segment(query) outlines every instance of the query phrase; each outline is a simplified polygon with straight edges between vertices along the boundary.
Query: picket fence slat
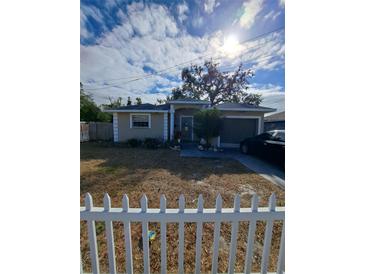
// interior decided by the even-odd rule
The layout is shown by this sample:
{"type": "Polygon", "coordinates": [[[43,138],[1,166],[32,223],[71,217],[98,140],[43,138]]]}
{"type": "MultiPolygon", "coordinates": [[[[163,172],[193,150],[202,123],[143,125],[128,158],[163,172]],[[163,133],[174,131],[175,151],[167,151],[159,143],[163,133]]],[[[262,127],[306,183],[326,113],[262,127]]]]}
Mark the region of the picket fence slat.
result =
{"type": "MultiPolygon", "coordinates": [[[[112,221],[107,221],[105,225],[107,241],[108,254],[109,266],[109,273],[114,274],[116,274],[115,255],[114,239],[113,232],[113,225],[112,221]]],[[[111,207],[111,203],[109,195],[105,193],[103,201],[105,210],[107,212],[109,212],[111,207]]]]}
{"type": "MultiPolygon", "coordinates": [[[[239,223],[238,221],[234,221],[232,224],[231,238],[230,249],[228,273],[232,274],[233,272],[234,274],[234,269],[236,258],[237,243],[237,239],[238,227],[239,223]]],[[[240,207],[240,197],[238,194],[235,196],[234,203],[234,211],[237,212],[239,211],[240,207]]]]}
{"type": "MultiPolygon", "coordinates": [[[[95,221],[91,220],[87,221],[88,232],[88,236],[90,248],[90,253],[92,264],[92,270],[93,274],[98,274],[100,273],[99,268],[99,263],[97,247],[97,242],[95,225],[95,221]]],[[[91,211],[93,208],[93,203],[92,196],[88,193],[87,192],[85,199],[85,207],[87,211],[91,211]]]]}
{"type": "Polygon", "coordinates": [[[277,266],[277,272],[278,274],[282,274],[284,270],[284,266],[285,262],[284,263],[285,247],[285,221],[283,221],[283,223],[281,235],[280,245],[278,261],[277,266]]]}
{"type": "MultiPolygon", "coordinates": [[[[126,271],[128,274],[132,274],[133,272],[132,250],[131,232],[130,221],[125,221],[123,222],[124,230],[125,245],[126,255],[126,271]]],[[[123,195],[122,202],[123,213],[124,212],[128,212],[129,208],[129,199],[127,195],[123,195]]]]}
{"type": "MultiPolygon", "coordinates": [[[[251,208],[240,208],[240,195],[235,195],[233,208],[222,208],[222,198],[220,194],[216,197],[215,208],[204,208],[203,196],[199,195],[197,209],[185,209],[185,196],[179,195],[179,207],[175,209],[167,209],[166,196],[160,195],[160,209],[148,208],[148,199],[144,194],[140,201],[141,208],[130,208],[128,196],[123,194],[122,208],[112,208],[110,196],[106,193],[103,200],[103,207],[94,207],[91,195],[87,193],[85,197],[85,207],[80,207],[80,218],[87,221],[92,273],[100,273],[96,234],[95,221],[105,221],[109,268],[109,273],[116,274],[116,267],[113,228],[113,221],[122,221],[124,228],[126,259],[126,273],[133,273],[133,264],[131,230],[131,222],[142,222],[143,261],[144,273],[150,273],[149,240],[149,222],[160,222],[161,256],[161,273],[167,274],[167,223],[178,223],[178,273],[184,273],[184,257],[185,243],[184,228],[185,222],[196,222],[196,235],[195,274],[201,273],[201,265],[203,226],[204,222],[214,222],[213,248],[211,272],[218,273],[220,233],[222,221],[232,223],[228,266],[228,273],[235,273],[235,269],[239,223],[243,221],[249,221],[244,268],[244,273],[251,274],[251,269],[257,221],[265,221],[266,223],[261,265],[261,273],[266,274],[268,270],[268,261],[270,254],[273,228],[273,224],[275,220],[283,221],[278,259],[276,269],[278,273],[282,274],[284,270],[285,258],[285,226],[284,221],[285,209],[281,207],[276,207],[276,198],[274,193],[270,197],[268,208],[258,208],[258,196],[254,194],[251,200],[251,208]]],[[[80,273],[83,273],[83,265],[81,256],[80,261],[80,273]]]]}
{"type": "MultiPolygon", "coordinates": [[[[219,220],[215,222],[214,227],[214,234],[213,247],[212,266],[212,274],[217,273],[218,265],[219,244],[221,222],[219,220]]],[[[220,194],[219,193],[216,199],[216,213],[219,214],[222,212],[222,199],[220,194]]]]}
{"type": "MultiPolygon", "coordinates": [[[[144,273],[146,274],[150,273],[149,251],[149,247],[148,228],[148,221],[144,220],[142,223],[142,230],[143,250],[143,255],[144,269],[144,273]]],[[[145,194],[144,193],[141,199],[141,205],[142,213],[146,213],[147,212],[148,204],[148,200],[145,194]]]]}
{"type": "MultiPolygon", "coordinates": [[[[245,274],[249,274],[251,273],[251,269],[253,252],[254,241],[255,237],[256,227],[256,220],[251,220],[249,226],[249,228],[247,240],[246,253],[244,271],[245,274]]],[[[258,211],[258,197],[255,193],[252,197],[251,204],[251,211],[254,213],[258,211]]]]}
{"type": "MultiPolygon", "coordinates": [[[[161,222],[161,272],[162,274],[166,274],[167,272],[167,260],[166,255],[167,251],[166,228],[166,222],[161,222]]],[[[166,199],[165,195],[161,195],[160,200],[160,210],[161,214],[164,214],[166,210],[166,199]]]]}
{"type": "MultiPolygon", "coordinates": [[[[179,236],[178,255],[178,269],[179,273],[183,274],[184,272],[184,221],[179,221],[179,236]]],[[[181,194],[179,197],[179,213],[183,215],[184,214],[185,204],[185,199],[184,195],[181,194]]]]}
{"type": "Polygon", "coordinates": [[[80,253],[80,274],[83,274],[83,269],[82,256],[81,251],[80,253]]]}
{"type": "MultiPolygon", "coordinates": [[[[262,256],[261,267],[261,274],[266,274],[267,272],[268,264],[268,260],[270,252],[271,243],[273,226],[273,222],[272,220],[268,220],[266,224],[264,240],[263,252],[262,256]]],[[[274,193],[270,196],[269,205],[269,210],[271,211],[275,211],[276,202],[276,198],[274,193]]]]}
{"type": "MultiPolygon", "coordinates": [[[[202,221],[198,221],[197,223],[196,242],[196,252],[195,269],[195,273],[198,274],[200,273],[201,263],[201,253],[202,237],[202,233],[203,225],[202,221]]],[[[197,212],[198,214],[202,214],[203,212],[203,205],[204,201],[203,200],[203,196],[200,194],[198,198],[198,207],[197,212]]]]}

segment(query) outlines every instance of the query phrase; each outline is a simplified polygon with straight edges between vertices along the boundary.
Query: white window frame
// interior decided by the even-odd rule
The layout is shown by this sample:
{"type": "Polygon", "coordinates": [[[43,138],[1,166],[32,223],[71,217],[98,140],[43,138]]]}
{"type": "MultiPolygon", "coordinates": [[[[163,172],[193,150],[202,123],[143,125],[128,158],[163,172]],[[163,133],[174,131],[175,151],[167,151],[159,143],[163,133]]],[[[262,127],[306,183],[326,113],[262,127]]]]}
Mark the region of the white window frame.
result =
{"type": "Polygon", "coordinates": [[[151,114],[149,113],[130,113],[130,129],[150,129],[151,127],[151,114]],[[148,117],[148,127],[139,127],[133,126],[133,122],[132,117],[135,116],[145,116],[147,115],[148,117]]]}

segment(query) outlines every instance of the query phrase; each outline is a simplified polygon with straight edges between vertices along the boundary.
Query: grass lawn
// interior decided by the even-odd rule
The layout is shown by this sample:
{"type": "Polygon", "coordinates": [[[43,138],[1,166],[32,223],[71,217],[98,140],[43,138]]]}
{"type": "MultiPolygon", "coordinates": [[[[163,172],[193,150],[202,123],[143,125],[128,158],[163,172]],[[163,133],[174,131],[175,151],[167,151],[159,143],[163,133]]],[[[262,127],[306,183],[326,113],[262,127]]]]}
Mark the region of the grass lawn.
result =
{"type": "MultiPolygon", "coordinates": [[[[179,152],[166,149],[150,150],[139,148],[122,148],[92,143],[81,144],[80,185],[81,194],[80,203],[84,206],[84,196],[87,191],[93,196],[94,206],[102,206],[103,196],[105,192],[109,193],[113,207],[121,207],[122,194],[128,194],[131,207],[140,207],[139,201],[143,193],[147,195],[149,202],[148,207],[159,208],[159,196],[165,193],[167,200],[167,207],[178,207],[178,194],[185,194],[186,208],[196,208],[198,195],[202,194],[204,198],[204,207],[214,207],[217,194],[221,193],[223,200],[223,207],[233,207],[233,198],[236,193],[241,194],[241,207],[250,207],[250,198],[254,191],[260,196],[260,206],[267,206],[268,200],[272,192],[276,193],[278,206],[284,206],[284,191],[248,169],[235,160],[187,158],[180,158],[179,152]]],[[[168,273],[177,272],[178,258],[178,233],[177,224],[167,224],[167,246],[168,273]]],[[[201,272],[209,272],[211,268],[214,223],[205,223],[203,229],[201,272]]],[[[195,266],[195,233],[196,225],[192,223],[185,223],[185,272],[194,272],[195,266]]],[[[230,223],[222,223],[221,230],[219,261],[219,272],[227,272],[231,227],[230,223]]],[[[117,272],[125,272],[125,256],[123,226],[120,222],[114,222],[114,233],[116,250],[117,272]]],[[[139,249],[138,244],[142,230],[140,223],[132,223],[133,263],[135,273],[143,272],[143,252],[139,249]]],[[[158,223],[150,223],[149,229],[157,232],[156,238],[150,246],[150,258],[151,272],[160,272],[160,229],[158,223]]],[[[239,228],[237,249],[236,272],[243,272],[248,226],[248,222],[241,222],[239,228]]],[[[96,222],[100,263],[101,272],[108,272],[108,259],[104,228],[104,223],[96,222]]],[[[256,241],[253,260],[252,270],[259,273],[265,227],[263,222],[258,222],[256,234],[256,241]]],[[[274,225],[269,271],[275,271],[280,240],[281,223],[277,221],[274,225]]],[[[84,271],[91,271],[86,223],[81,221],[81,248],[84,271]]]]}

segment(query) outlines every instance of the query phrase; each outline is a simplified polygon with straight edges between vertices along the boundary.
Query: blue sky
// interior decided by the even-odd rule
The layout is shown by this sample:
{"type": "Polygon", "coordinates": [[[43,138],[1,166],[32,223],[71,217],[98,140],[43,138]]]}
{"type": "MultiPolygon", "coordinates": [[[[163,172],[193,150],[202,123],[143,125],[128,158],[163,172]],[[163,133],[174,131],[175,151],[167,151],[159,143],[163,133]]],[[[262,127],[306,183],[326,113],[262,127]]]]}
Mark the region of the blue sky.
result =
{"type": "Polygon", "coordinates": [[[284,54],[284,0],[258,0],[152,1],[137,1],[107,0],[103,1],[81,0],[80,41],[81,77],[85,90],[92,94],[95,101],[99,104],[107,102],[108,97],[115,98],[121,96],[125,103],[128,96],[132,98],[141,97],[143,102],[155,103],[157,98],[163,98],[170,93],[172,88],[181,85],[180,77],[181,69],[191,63],[203,64],[205,60],[211,58],[220,63],[221,70],[229,72],[235,69],[241,61],[246,69],[251,68],[255,70],[255,77],[251,79],[249,92],[262,93],[264,100],[262,105],[275,108],[279,111],[284,110],[285,87],[284,74],[285,69],[284,54]]]}

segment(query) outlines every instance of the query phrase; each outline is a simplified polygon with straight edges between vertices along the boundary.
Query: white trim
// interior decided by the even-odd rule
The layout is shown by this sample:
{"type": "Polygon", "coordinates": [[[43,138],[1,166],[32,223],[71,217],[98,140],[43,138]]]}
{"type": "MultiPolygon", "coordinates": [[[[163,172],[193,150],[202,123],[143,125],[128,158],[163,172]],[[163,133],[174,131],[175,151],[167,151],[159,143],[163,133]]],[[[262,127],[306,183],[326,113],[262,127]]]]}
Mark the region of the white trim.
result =
{"type": "Polygon", "coordinates": [[[221,111],[243,111],[260,112],[274,112],[277,110],[275,109],[264,109],[260,108],[256,109],[248,108],[219,108],[217,107],[215,108],[221,111]]]}
{"type": "Polygon", "coordinates": [[[113,113],[113,136],[114,142],[119,142],[119,130],[118,119],[118,115],[117,113],[113,113]]]}
{"type": "Polygon", "coordinates": [[[170,114],[170,141],[173,141],[174,139],[174,114],[175,112],[174,105],[170,105],[170,112],[169,110],[170,114]]]}
{"type": "Polygon", "coordinates": [[[111,112],[116,113],[120,112],[123,113],[166,113],[170,111],[168,110],[142,110],[144,109],[137,110],[129,109],[131,110],[123,109],[121,110],[103,110],[103,112],[111,112]]]}
{"type": "Polygon", "coordinates": [[[258,120],[257,133],[257,134],[261,134],[262,132],[262,127],[261,129],[262,123],[262,117],[260,116],[231,116],[227,115],[229,116],[223,116],[223,118],[234,119],[256,119],[258,120]]]}
{"type": "Polygon", "coordinates": [[[167,141],[168,139],[168,113],[164,113],[163,120],[163,137],[164,141],[167,141]]]}
{"type": "Polygon", "coordinates": [[[182,122],[181,124],[182,119],[181,118],[184,117],[191,117],[192,119],[192,130],[191,141],[193,141],[194,137],[193,139],[194,133],[194,116],[190,115],[180,115],[180,127],[180,132],[182,132],[182,127],[181,129],[182,122]]]}
{"type": "Polygon", "coordinates": [[[145,129],[149,128],[150,130],[151,126],[151,114],[149,113],[142,113],[134,114],[136,113],[131,113],[130,116],[130,129],[145,129]],[[145,116],[143,115],[148,115],[148,127],[133,127],[132,118],[132,116],[145,116]]]}

